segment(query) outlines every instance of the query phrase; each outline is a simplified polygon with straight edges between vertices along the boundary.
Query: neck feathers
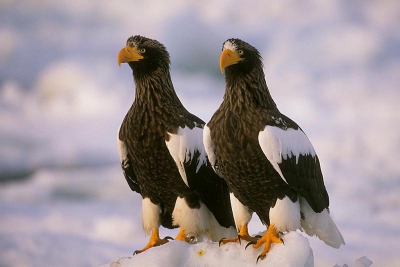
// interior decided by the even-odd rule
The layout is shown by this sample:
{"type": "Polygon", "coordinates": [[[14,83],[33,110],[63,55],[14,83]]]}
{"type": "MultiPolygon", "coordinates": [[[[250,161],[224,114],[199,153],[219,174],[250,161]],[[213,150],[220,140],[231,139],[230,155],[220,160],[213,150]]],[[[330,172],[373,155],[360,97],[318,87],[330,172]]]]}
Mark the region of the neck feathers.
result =
{"type": "Polygon", "coordinates": [[[234,72],[226,70],[226,74],[225,78],[226,82],[226,90],[224,100],[232,104],[235,103],[236,108],[245,108],[251,106],[257,106],[262,108],[267,109],[277,110],[277,106],[271,96],[266,83],[263,70],[259,67],[252,70],[246,73],[240,72],[234,72]]]}
{"type": "Polygon", "coordinates": [[[169,70],[169,68],[159,68],[155,70],[150,73],[142,73],[138,72],[134,73],[134,79],[136,87],[136,93],[135,97],[136,101],[142,105],[149,105],[154,107],[158,106],[160,108],[164,106],[176,105],[180,106],[182,105],[174,89],[169,70]]]}

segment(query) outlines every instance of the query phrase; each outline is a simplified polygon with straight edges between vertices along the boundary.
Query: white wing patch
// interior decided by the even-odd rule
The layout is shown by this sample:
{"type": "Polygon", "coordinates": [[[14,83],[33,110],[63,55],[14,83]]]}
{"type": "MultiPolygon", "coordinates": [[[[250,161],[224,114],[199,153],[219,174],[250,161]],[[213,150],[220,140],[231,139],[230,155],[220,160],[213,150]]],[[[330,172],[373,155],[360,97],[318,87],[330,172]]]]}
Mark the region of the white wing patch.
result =
{"type": "Polygon", "coordinates": [[[215,150],[214,144],[211,138],[210,130],[208,126],[206,125],[204,126],[203,135],[203,139],[205,150],[208,156],[208,158],[213,168],[216,162],[216,158],[214,150],[215,150]]]}
{"type": "Polygon", "coordinates": [[[217,174],[218,175],[221,177],[223,177],[218,168],[218,166],[216,166],[216,162],[215,147],[213,142],[211,138],[211,135],[209,127],[206,125],[204,126],[203,137],[203,141],[206,153],[208,157],[209,162],[210,162],[212,167],[217,174]]]}
{"type": "Polygon", "coordinates": [[[172,157],[177,165],[179,171],[184,182],[188,185],[188,183],[184,167],[184,162],[189,162],[196,151],[200,152],[200,156],[196,171],[197,172],[202,164],[206,163],[206,155],[203,144],[203,130],[200,128],[194,127],[196,128],[191,129],[187,127],[183,128],[179,127],[177,134],[168,133],[170,137],[166,144],[172,157]]]}
{"type": "Polygon", "coordinates": [[[119,139],[120,126],[119,128],[118,128],[117,137],[117,145],[120,158],[120,163],[121,163],[128,158],[127,157],[128,153],[127,148],[124,142],[119,139]]]}
{"type": "Polygon", "coordinates": [[[267,125],[264,130],[259,133],[258,137],[261,148],[265,155],[271,163],[274,168],[285,182],[287,182],[283,175],[278,164],[282,163],[282,159],[285,160],[288,158],[295,157],[296,159],[296,164],[298,163],[299,155],[305,155],[309,154],[314,157],[316,154],[314,149],[311,143],[306,135],[299,129],[296,130],[291,128],[284,130],[278,127],[272,126],[267,125]]]}

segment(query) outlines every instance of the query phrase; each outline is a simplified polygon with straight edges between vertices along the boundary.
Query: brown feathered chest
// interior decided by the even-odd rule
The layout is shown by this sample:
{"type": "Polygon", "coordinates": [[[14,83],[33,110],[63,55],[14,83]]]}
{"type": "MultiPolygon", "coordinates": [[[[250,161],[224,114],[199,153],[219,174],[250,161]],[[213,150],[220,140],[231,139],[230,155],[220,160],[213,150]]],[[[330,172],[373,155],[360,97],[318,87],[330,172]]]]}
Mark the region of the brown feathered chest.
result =
{"type": "Polygon", "coordinates": [[[162,203],[169,212],[172,212],[175,202],[177,196],[184,196],[188,194],[192,194],[183,181],[181,177],[174,161],[170,154],[166,145],[166,139],[168,136],[168,132],[173,132],[177,130],[179,123],[179,118],[183,117],[166,111],[159,108],[152,108],[152,105],[140,105],[135,101],[127,114],[121,126],[120,135],[120,139],[125,143],[132,158],[132,166],[135,173],[142,192],[142,197],[149,197],[155,203],[162,203]]]}

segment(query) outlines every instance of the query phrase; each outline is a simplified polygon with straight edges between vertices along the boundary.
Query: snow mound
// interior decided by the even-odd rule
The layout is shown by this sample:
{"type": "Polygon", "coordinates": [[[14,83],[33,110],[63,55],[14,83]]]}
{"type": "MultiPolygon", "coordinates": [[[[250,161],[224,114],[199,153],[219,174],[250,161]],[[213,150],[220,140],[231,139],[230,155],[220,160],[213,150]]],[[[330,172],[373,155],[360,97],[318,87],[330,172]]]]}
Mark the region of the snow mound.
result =
{"type": "Polygon", "coordinates": [[[356,260],[355,267],[368,267],[374,263],[365,256],[362,257],[356,260]]]}
{"type": "MultiPolygon", "coordinates": [[[[365,256],[358,258],[356,261],[354,266],[357,267],[369,267],[374,263],[365,256]]],[[[346,264],[345,264],[342,266],[340,266],[336,264],[334,267],[350,267],[346,264]]]]}
{"type": "Polygon", "coordinates": [[[141,254],[130,257],[124,257],[101,267],[117,267],[140,266],[159,266],[168,267],[191,266],[195,267],[206,266],[214,266],[218,265],[219,267],[228,266],[279,266],[283,267],[296,266],[302,266],[307,267],[314,266],[314,262],[313,253],[308,240],[299,233],[295,232],[291,232],[283,236],[284,244],[273,244],[270,251],[264,260],[260,260],[256,265],[256,260],[263,248],[255,249],[249,246],[246,250],[247,242],[237,243],[229,243],[220,247],[217,242],[201,242],[192,245],[179,241],[172,241],[162,246],[153,248],[141,254]]]}

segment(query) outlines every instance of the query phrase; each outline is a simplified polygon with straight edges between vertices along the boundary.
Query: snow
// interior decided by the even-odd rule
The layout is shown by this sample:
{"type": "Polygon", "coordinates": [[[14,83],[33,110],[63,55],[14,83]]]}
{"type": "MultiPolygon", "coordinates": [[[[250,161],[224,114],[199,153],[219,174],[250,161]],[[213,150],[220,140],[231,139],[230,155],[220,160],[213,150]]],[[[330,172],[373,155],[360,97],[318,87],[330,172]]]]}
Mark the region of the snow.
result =
{"type": "MultiPolygon", "coordinates": [[[[264,59],[266,79],[272,95],[280,110],[300,125],[312,143],[319,157],[330,200],[331,214],[347,243],[337,251],[315,238],[307,237],[313,250],[315,266],[353,266],[356,260],[364,255],[374,262],[372,266],[398,266],[400,262],[399,190],[400,118],[400,56],[398,48],[400,41],[400,3],[396,0],[350,2],[345,0],[268,2],[260,0],[244,5],[239,1],[147,1],[140,4],[129,1],[55,1],[21,0],[1,2],[0,19],[0,266],[98,266],[125,256],[147,243],[141,224],[141,197],[130,191],[120,169],[115,134],[134,98],[132,71],[125,65],[118,69],[116,56],[130,35],[140,34],[157,39],[166,45],[171,55],[172,78],[179,97],[188,110],[207,122],[221,102],[224,91],[224,78],[217,66],[223,42],[229,38],[240,38],[257,47],[264,59]]],[[[249,230],[252,235],[266,229],[254,215],[249,230]]],[[[174,236],[178,232],[161,228],[161,236],[174,236]]]]}
{"type": "Polygon", "coordinates": [[[283,236],[285,245],[279,244],[273,244],[271,249],[264,260],[260,260],[256,262],[258,256],[261,252],[262,248],[256,249],[249,247],[245,249],[247,242],[237,243],[229,243],[219,247],[217,242],[200,242],[193,245],[178,241],[173,241],[162,246],[150,249],[144,253],[129,257],[122,258],[101,267],[148,266],[161,266],[168,267],[191,266],[195,267],[206,266],[269,266],[273,267],[278,266],[287,267],[291,266],[304,267],[314,266],[313,255],[312,249],[310,248],[308,240],[300,234],[295,232],[291,232],[283,236]]]}
{"type": "Polygon", "coordinates": [[[369,267],[373,262],[366,257],[364,256],[356,260],[355,267],[369,267]]]}
{"type": "MultiPolygon", "coordinates": [[[[358,258],[356,261],[354,266],[357,267],[367,267],[371,266],[373,262],[370,260],[365,256],[358,258]]],[[[345,264],[342,266],[340,266],[336,264],[334,267],[350,267],[346,264],[345,264]]]]}

